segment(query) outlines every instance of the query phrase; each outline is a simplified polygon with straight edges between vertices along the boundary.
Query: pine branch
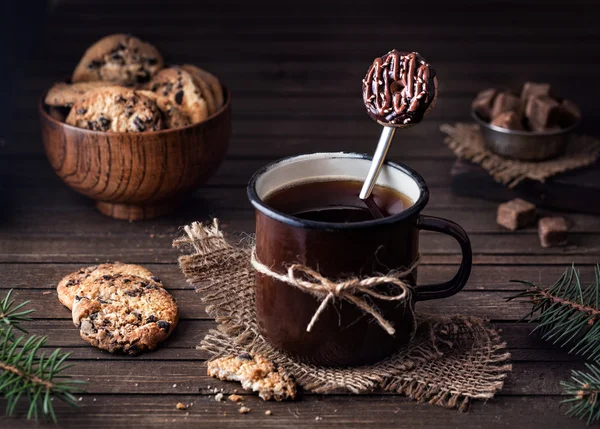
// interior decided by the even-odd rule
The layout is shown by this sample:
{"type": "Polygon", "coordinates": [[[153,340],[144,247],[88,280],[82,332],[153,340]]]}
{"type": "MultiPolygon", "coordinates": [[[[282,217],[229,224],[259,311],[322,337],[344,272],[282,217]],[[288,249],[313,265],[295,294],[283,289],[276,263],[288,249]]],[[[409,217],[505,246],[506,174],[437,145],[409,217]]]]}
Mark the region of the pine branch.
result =
{"type": "Polygon", "coordinates": [[[600,300],[600,264],[594,267],[595,281],[587,287],[582,286],[578,270],[573,266],[565,271],[555,284],[548,288],[543,288],[529,282],[517,280],[512,280],[529,286],[528,290],[515,296],[508,298],[507,301],[516,300],[531,303],[532,307],[528,314],[522,319],[537,324],[533,332],[540,331],[543,339],[563,347],[570,346],[569,352],[590,359],[597,359],[600,355],[600,312],[599,308],[600,300]]]}
{"type": "MultiPolygon", "coordinates": [[[[543,339],[563,347],[570,346],[569,352],[578,355],[597,360],[600,355],[600,271],[600,264],[594,267],[595,281],[587,287],[582,287],[579,273],[574,266],[564,272],[554,285],[548,288],[543,288],[526,281],[516,281],[528,286],[528,290],[507,299],[530,303],[532,309],[521,319],[538,324],[533,332],[540,331],[543,339]]],[[[593,364],[586,364],[587,372],[573,370],[571,381],[561,381],[564,392],[572,397],[563,401],[572,404],[566,415],[587,419],[588,424],[600,419],[600,367],[593,364]]]]}
{"type": "Polygon", "coordinates": [[[573,404],[567,413],[567,415],[583,419],[587,419],[587,425],[593,422],[600,419],[600,367],[590,364],[586,364],[588,372],[577,371],[573,370],[571,381],[562,381],[561,384],[565,393],[572,396],[572,397],[561,402],[573,404]]]}
{"type": "Polygon", "coordinates": [[[20,323],[32,320],[27,316],[35,311],[33,309],[27,310],[22,310],[23,307],[29,304],[28,300],[14,307],[14,300],[10,299],[13,291],[12,288],[0,302],[0,329],[8,326],[12,326],[24,332],[27,332],[20,327],[20,323]]]}
{"type": "Polygon", "coordinates": [[[13,333],[15,329],[25,332],[20,323],[31,319],[27,316],[35,310],[22,310],[28,302],[14,306],[14,300],[10,299],[12,289],[0,303],[0,393],[7,401],[6,415],[12,415],[18,402],[22,399],[26,399],[29,403],[27,418],[38,420],[40,416],[51,419],[56,423],[56,417],[51,399],[55,398],[75,407],[77,402],[73,394],[80,391],[80,386],[83,382],[64,375],[64,371],[72,366],[65,363],[71,353],[64,353],[57,349],[49,355],[40,350],[46,345],[46,338],[34,335],[28,336],[23,335],[17,336],[13,333]]]}

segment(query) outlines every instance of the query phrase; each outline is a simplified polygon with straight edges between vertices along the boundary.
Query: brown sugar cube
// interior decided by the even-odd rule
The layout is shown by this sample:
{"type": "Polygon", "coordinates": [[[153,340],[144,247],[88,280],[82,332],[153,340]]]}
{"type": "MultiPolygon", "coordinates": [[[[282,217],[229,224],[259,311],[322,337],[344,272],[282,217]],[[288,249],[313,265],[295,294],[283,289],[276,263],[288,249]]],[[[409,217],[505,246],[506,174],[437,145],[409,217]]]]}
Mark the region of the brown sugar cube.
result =
{"type": "Polygon", "coordinates": [[[494,118],[491,123],[493,125],[512,130],[523,130],[521,119],[518,114],[513,111],[508,111],[501,113],[494,118]]]}
{"type": "Polygon", "coordinates": [[[512,111],[516,112],[519,116],[522,114],[522,110],[521,103],[519,97],[507,92],[502,92],[497,95],[494,101],[491,113],[491,117],[494,118],[501,113],[508,111],[512,111]]]}
{"type": "Polygon", "coordinates": [[[564,99],[566,100],[563,100],[560,107],[562,111],[567,112],[573,116],[578,118],[581,117],[581,113],[577,104],[570,100],[564,99]]]}
{"type": "Polygon", "coordinates": [[[536,218],[536,206],[524,200],[518,198],[499,205],[497,213],[497,223],[502,226],[510,230],[513,230],[533,224],[536,218]]]}
{"type": "Polygon", "coordinates": [[[543,96],[537,96],[530,98],[526,105],[525,114],[531,128],[535,131],[544,131],[556,124],[556,122],[559,116],[559,103],[554,99],[549,96],[541,95],[543,96]]]}
{"type": "Polygon", "coordinates": [[[539,220],[538,230],[541,246],[545,248],[556,246],[563,246],[567,244],[568,234],[568,227],[565,218],[561,217],[545,217],[539,220]]]}
{"type": "Polygon", "coordinates": [[[545,95],[550,96],[550,85],[545,83],[526,82],[523,87],[521,93],[521,101],[523,102],[524,106],[531,97],[545,95]]]}
{"type": "Polygon", "coordinates": [[[488,121],[491,119],[492,104],[497,93],[497,90],[491,88],[482,91],[478,93],[476,97],[472,103],[472,107],[475,112],[484,119],[488,121]]]}
{"type": "Polygon", "coordinates": [[[573,102],[569,100],[563,100],[560,105],[557,111],[557,117],[555,121],[560,127],[567,127],[575,123],[581,119],[581,113],[577,105],[573,102]]]}

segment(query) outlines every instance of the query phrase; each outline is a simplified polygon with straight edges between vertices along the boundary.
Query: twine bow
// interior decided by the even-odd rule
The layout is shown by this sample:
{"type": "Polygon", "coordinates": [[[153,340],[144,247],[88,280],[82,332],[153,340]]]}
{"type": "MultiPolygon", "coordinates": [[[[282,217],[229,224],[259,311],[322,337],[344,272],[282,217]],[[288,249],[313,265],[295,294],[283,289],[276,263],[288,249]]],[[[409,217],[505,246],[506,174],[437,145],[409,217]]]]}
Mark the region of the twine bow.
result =
{"type": "Polygon", "coordinates": [[[256,248],[253,248],[251,256],[251,263],[255,270],[262,274],[317,296],[323,298],[307,327],[306,332],[310,332],[329,302],[337,297],[351,302],[366,313],[371,315],[389,335],[395,335],[395,329],[378,311],[376,306],[370,304],[363,298],[356,296],[362,294],[386,301],[400,301],[410,299],[412,289],[410,285],[402,280],[413,272],[419,264],[419,257],[405,270],[400,272],[394,272],[384,276],[380,276],[364,278],[354,278],[338,281],[333,281],[323,276],[316,271],[302,264],[293,264],[289,266],[286,275],[275,272],[258,260],[256,253],[256,248]],[[374,288],[383,284],[393,284],[401,290],[400,294],[386,295],[376,292],[374,288]]]}

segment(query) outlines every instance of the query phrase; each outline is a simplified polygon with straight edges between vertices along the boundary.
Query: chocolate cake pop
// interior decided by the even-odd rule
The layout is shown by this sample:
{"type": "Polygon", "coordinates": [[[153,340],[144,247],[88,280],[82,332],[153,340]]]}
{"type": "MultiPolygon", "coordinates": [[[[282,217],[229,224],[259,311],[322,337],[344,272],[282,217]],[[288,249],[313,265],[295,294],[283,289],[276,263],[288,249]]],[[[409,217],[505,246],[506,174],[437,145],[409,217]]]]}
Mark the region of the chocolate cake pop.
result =
{"type": "Polygon", "coordinates": [[[421,121],[434,107],[437,97],[437,78],[435,72],[419,53],[398,51],[394,49],[383,56],[375,59],[363,79],[363,99],[369,115],[381,125],[390,127],[401,128],[412,126],[421,121]]]}
{"type": "Polygon", "coordinates": [[[366,201],[371,194],[386,157],[396,129],[413,126],[420,122],[434,107],[437,99],[437,78],[435,72],[419,53],[398,51],[394,49],[383,56],[375,59],[369,68],[363,81],[363,100],[368,113],[371,117],[384,127],[377,146],[371,165],[358,198],[366,201]]]}

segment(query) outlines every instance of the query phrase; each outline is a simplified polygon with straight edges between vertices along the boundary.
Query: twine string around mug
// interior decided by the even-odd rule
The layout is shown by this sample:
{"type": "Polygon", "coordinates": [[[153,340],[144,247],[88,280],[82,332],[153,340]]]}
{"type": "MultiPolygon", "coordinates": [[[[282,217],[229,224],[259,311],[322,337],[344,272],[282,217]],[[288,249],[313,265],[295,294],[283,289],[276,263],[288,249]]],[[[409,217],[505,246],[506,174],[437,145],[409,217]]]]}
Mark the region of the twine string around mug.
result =
{"type": "Polygon", "coordinates": [[[258,260],[255,247],[251,254],[251,263],[255,270],[262,274],[322,298],[321,302],[307,326],[307,332],[311,332],[314,325],[331,300],[337,297],[351,302],[366,313],[372,316],[389,335],[395,335],[395,330],[391,323],[384,318],[378,311],[375,305],[371,305],[363,298],[356,296],[362,294],[386,301],[396,301],[409,300],[412,292],[411,285],[402,280],[412,273],[417,267],[419,263],[419,256],[405,271],[395,271],[387,275],[363,278],[353,278],[337,281],[333,281],[323,276],[316,271],[302,264],[293,264],[289,266],[286,274],[277,273],[258,260]],[[385,295],[376,291],[375,287],[384,284],[392,284],[398,287],[401,292],[393,295],[385,295]]]}

